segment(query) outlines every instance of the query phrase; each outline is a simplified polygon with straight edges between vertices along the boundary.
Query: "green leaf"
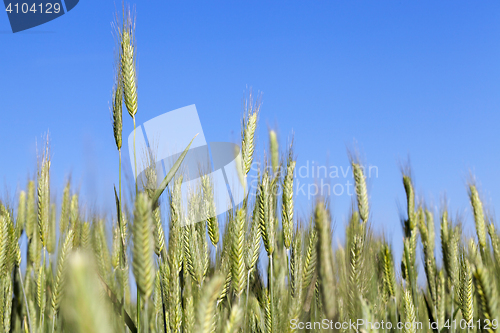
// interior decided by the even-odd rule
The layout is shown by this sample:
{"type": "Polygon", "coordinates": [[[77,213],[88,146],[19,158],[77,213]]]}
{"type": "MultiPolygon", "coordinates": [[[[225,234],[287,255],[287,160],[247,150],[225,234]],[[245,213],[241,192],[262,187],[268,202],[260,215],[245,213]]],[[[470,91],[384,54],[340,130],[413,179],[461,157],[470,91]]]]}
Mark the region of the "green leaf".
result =
{"type": "Polygon", "coordinates": [[[117,210],[117,217],[119,229],[121,244],[121,254],[123,262],[124,264],[126,261],[126,257],[125,252],[126,246],[125,241],[123,237],[122,218],[121,206],[119,198],[116,190],[116,186],[114,186],[114,190],[116,206],[117,210]]]}
{"type": "Polygon", "coordinates": [[[192,143],[197,136],[198,135],[197,133],[183,152],[179,157],[162,182],[159,187],[154,193],[153,197],[152,198],[152,205],[155,206],[159,198],[172,179],[179,168],[185,157],[192,143]]]}

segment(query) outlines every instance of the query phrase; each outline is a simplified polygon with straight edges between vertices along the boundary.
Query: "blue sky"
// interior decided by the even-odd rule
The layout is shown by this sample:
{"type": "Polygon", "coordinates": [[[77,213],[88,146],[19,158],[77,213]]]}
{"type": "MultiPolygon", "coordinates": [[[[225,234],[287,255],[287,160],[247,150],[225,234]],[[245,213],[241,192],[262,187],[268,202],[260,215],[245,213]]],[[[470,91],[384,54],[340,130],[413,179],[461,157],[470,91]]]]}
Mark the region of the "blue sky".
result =
{"type": "MultiPolygon", "coordinates": [[[[500,96],[500,2],[491,1],[143,1],[136,2],[139,85],[138,125],[165,112],[195,103],[208,141],[239,141],[241,105],[247,86],[264,93],[257,139],[260,156],[267,145],[268,128],[277,128],[283,147],[291,133],[295,133],[297,167],[310,163],[347,168],[349,163],[346,147],[357,147],[364,162],[377,167],[379,176],[369,179],[373,226],[397,244],[402,243],[398,206],[405,207],[400,165],[410,158],[418,194],[436,207],[446,193],[453,216],[457,211],[464,215],[466,230],[474,231],[466,187],[470,170],[477,177],[486,206],[491,210],[500,203],[498,139],[500,96]]],[[[26,184],[27,175],[34,173],[36,164],[35,141],[49,129],[52,149],[52,181],[60,196],[65,178],[71,171],[75,186],[80,187],[84,200],[97,209],[108,209],[113,203],[112,185],[117,182],[117,158],[108,109],[113,81],[113,39],[110,26],[115,8],[114,1],[82,1],[72,11],[53,21],[25,32],[11,34],[6,13],[0,15],[1,120],[3,129],[0,133],[0,187],[12,195],[26,184]]],[[[332,196],[333,213],[339,238],[349,211],[350,196],[332,196]]],[[[303,216],[309,211],[310,203],[298,197],[298,214],[303,216]]],[[[132,120],[125,113],[124,139],[132,129],[132,120]]],[[[345,178],[331,180],[345,183],[345,178]]]]}

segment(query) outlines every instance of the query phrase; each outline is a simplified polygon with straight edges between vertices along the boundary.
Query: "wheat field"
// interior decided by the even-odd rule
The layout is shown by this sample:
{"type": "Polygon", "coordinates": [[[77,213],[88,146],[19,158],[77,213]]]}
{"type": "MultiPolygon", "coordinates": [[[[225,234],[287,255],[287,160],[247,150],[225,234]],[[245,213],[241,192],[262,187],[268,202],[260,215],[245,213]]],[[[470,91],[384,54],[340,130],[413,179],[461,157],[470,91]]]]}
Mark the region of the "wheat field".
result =
{"type": "Polygon", "coordinates": [[[350,157],[355,186],[355,197],[342,245],[332,242],[332,215],[327,198],[316,198],[309,217],[299,219],[294,213],[295,156],[292,143],[284,149],[278,146],[277,133],[270,131],[268,152],[255,152],[255,135],[260,113],[260,100],[250,95],[245,105],[241,132],[242,176],[246,177],[259,153],[264,166],[258,173],[258,186],[242,203],[222,216],[214,217],[215,205],[212,181],[209,176],[202,176],[200,189],[190,196],[187,213],[182,209],[180,168],[188,146],[157,189],[154,169],[146,173],[148,186],[136,186],[131,203],[123,198],[121,156],[124,106],[134,124],[138,110],[135,31],[135,19],[125,5],[122,15],[117,15],[115,24],[116,46],[115,82],[111,103],[112,132],[116,143],[119,183],[114,190],[116,209],[105,217],[84,209],[78,192],[67,182],[58,207],[50,185],[51,154],[48,139],[38,157],[37,173],[16,196],[15,204],[0,201],[0,326],[6,332],[149,332],[154,333],[197,332],[495,332],[498,327],[498,296],[500,292],[500,236],[488,211],[484,207],[475,182],[469,182],[468,191],[478,237],[466,238],[459,220],[453,219],[445,206],[439,207],[439,217],[423,198],[416,198],[410,168],[402,170],[402,184],[406,193],[406,214],[402,222],[404,242],[401,262],[395,262],[392,246],[371,229],[370,203],[363,166],[357,156],[350,157]],[[207,217],[202,223],[187,223],[196,213],[207,217]],[[441,233],[436,242],[436,229],[441,233]]]}

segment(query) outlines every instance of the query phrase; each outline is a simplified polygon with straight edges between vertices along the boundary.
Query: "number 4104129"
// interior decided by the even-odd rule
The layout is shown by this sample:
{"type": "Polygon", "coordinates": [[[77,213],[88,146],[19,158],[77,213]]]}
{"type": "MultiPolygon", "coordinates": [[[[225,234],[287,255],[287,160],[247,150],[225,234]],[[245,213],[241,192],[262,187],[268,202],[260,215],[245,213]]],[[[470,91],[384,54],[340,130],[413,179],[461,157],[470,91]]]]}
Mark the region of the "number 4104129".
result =
{"type": "Polygon", "coordinates": [[[32,4],[31,7],[26,3],[14,3],[16,4],[9,3],[5,10],[10,14],[14,12],[15,14],[22,13],[26,14],[29,13],[34,13],[51,14],[53,13],[58,14],[61,10],[61,5],[58,3],[48,3],[32,4]]]}

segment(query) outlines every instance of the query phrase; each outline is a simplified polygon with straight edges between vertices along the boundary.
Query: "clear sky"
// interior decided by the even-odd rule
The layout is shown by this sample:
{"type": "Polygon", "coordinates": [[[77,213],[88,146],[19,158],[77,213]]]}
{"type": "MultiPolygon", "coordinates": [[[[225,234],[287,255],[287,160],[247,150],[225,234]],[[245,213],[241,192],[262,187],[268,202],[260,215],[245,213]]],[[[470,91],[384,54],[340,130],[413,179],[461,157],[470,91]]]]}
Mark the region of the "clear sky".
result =
{"type": "MultiPolygon", "coordinates": [[[[267,145],[267,130],[276,127],[283,147],[291,133],[295,133],[297,169],[308,164],[349,167],[347,147],[357,147],[364,162],[378,169],[369,180],[373,226],[397,244],[402,244],[398,205],[403,209],[405,203],[400,167],[410,156],[417,193],[437,208],[445,193],[452,213],[459,212],[465,217],[466,229],[473,231],[466,186],[470,170],[476,176],[487,208],[500,207],[500,185],[498,143],[500,96],[500,1],[153,1],[136,1],[139,86],[137,123],[142,123],[162,113],[196,103],[207,141],[239,141],[242,97],[250,86],[264,94],[258,132],[259,156],[267,145]]],[[[112,184],[117,183],[117,160],[108,108],[113,84],[113,40],[111,25],[115,2],[82,0],[72,11],[53,21],[25,32],[11,34],[6,13],[0,15],[0,122],[0,187],[12,195],[26,184],[27,175],[36,171],[35,141],[49,129],[52,149],[52,181],[60,197],[65,177],[71,172],[75,186],[80,186],[83,200],[100,209],[111,207],[113,200],[112,184]]],[[[339,238],[349,211],[351,197],[345,194],[331,198],[339,238]]],[[[305,194],[298,194],[298,214],[304,216],[311,208],[305,194]]],[[[124,113],[124,139],[132,129],[132,120],[124,113]]],[[[340,174],[332,183],[345,184],[352,176],[345,178],[340,174]]],[[[315,183],[312,176],[298,181],[315,183]]],[[[126,152],[123,166],[130,169],[126,152]]]]}

